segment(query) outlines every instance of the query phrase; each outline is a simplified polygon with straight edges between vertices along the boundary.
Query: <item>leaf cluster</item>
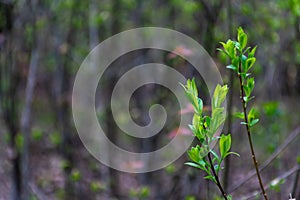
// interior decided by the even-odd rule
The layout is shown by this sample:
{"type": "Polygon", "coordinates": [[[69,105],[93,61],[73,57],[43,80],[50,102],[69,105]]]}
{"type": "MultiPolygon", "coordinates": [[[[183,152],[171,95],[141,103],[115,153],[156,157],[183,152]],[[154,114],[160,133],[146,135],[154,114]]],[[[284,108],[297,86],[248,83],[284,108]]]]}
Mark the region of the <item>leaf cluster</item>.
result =
{"type": "Polygon", "coordinates": [[[193,80],[188,80],[186,85],[182,85],[185,91],[187,97],[193,106],[194,110],[194,114],[192,122],[189,126],[191,130],[198,140],[199,140],[200,144],[193,147],[188,151],[188,155],[192,162],[187,162],[186,164],[193,167],[200,169],[206,172],[207,176],[204,178],[211,180],[217,184],[217,176],[220,170],[222,161],[230,154],[237,154],[233,152],[230,152],[231,144],[231,134],[226,135],[222,134],[219,138],[215,136],[218,130],[224,122],[226,118],[224,108],[222,105],[226,98],[228,91],[227,85],[222,86],[218,84],[216,87],[213,95],[211,108],[212,108],[211,116],[207,116],[203,114],[203,103],[202,99],[198,97],[198,92],[194,78],[193,80]],[[211,148],[211,143],[218,139],[220,152],[219,154],[211,148]],[[211,160],[207,159],[210,157],[211,160]]]}
{"type": "MultiPolygon", "coordinates": [[[[250,69],[251,69],[256,61],[255,54],[257,47],[247,47],[248,37],[241,27],[238,28],[237,42],[229,39],[226,43],[220,42],[224,49],[217,49],[224,53],[231,60],[231,64],[225,67],[229,69],[237,73],[237,74],[241,80],[242,88],[241,97],[246,108],[248,102],[253,99],[252,93],[255,85],[255,81],[253,77],[251,77],[250,69]]],[[[247,116],[244,115],[244,112],[236,113],[235,116],[246,121],[245,118],[247,117],[249,127],[253,126],[258,123],[259,119],[255,117],[255,111],[252,107],[247,116]]],[[[241,124],[247,124],[247,122],[241,122],[241,124]]]]}

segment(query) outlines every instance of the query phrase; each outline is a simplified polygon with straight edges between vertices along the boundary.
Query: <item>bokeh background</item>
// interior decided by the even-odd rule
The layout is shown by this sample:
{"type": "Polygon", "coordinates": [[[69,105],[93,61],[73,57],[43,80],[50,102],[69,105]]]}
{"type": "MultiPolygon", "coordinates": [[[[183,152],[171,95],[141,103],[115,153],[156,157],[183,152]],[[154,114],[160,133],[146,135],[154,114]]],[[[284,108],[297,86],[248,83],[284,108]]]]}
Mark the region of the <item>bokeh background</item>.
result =
{"type": "MultiPolygon", "coordinates": [[[[219,192],[213,184],[203,179],[204,173],[183,165],[188,159],[186,154],[170,165],[158,171],[141,174],[131,174],[117,171],[105,166],[92,157],[83,146],[74,127],[72,116],[71,101],[73,82],[77,71],[82,61],[97,44],[113,35],[125,30],[146,26],[155,26],[173,29],[186,34],[200,43],[216,62],[224,80],[230,87],[228,106],[229,114],[223,132],[232,134],[233,150],[239,153],[241,157],[232,157],[225,162],[226,168],[221,172],[222,181],[227,191],[236,199],[261,199],[256,178],[253,174],[253,166],[244,128],[233,116],[240,108],[238,85],[225,67],[228,60],[215,49],[221,46],[219,42],[236,37],[236,29],[241,25],[249,36],[249,46],[258,46],[257,61],[252,73],[256,81],[255,98],[250,105],[256,108],[260,121],[253,129],[254,145],[270,199],[288,199],[290,192],[296,199],[300,199],[299,165],[300,161],[299,137],[300,129],[300,0],[164,0],[85,0],[0,0],[0,7],[0,163],[0,199],[48,200],[55,199],[121,199],[190,200],[221,199],[219,192]]],[[[188,78],[195,77],[206,112],[210,112],[210,101],[206,86],[201,77],[192,66],[176,54],[188,55],[192,53],[186,46],[178,46],[173,53],[148,49],[131,52],[117,59],[106,71],[99,83],[96,96],[96,108],[99,121],[112,142],[125,149],[136,152],[149,152],[166,145],[176,134],[189,135],[188,127],[178,127],[179,115],[192,112],[190,105],[181,111],[175,97],[167,88],[152,84],[141,87],[133,94],[130,109],[131,115],[124,118],[132,117],[138,125],[147,125],[150,119],[148,113],[150,106],[155,103],[163,104],[168,113],[167,122],[163,130],[155,136],[147,139],[137,139],[124,134],[118,127],[113,118],[110,107],[111,94],[115,84],[122,75],[135,66],[151,62],[160,62],[176,69],[188,78]],[[158,61],[152,56],[160,54],[158,61]]],[[[130,168],[139,168],[144,163],[123,163],[130,168]]]]}

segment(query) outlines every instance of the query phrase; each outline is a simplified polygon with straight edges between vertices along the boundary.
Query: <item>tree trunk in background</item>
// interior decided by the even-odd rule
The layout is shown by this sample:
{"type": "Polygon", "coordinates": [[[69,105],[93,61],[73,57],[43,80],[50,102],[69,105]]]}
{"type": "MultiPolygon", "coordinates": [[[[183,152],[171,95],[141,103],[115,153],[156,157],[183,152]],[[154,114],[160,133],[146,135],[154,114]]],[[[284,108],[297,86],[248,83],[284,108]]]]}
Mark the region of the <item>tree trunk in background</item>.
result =
{"type": "Polygon", "coordinates": [[[1,55],[0,78],[0,93],[1,113],[9,135],[9,153],[8,157],[10,158],[12,165],[12,191],[11,198],[14,200],[20,200],[22,192],[22,183],[21,160],[21,149],[17,139],[21,140],[21,136],[18,135],[20,128],[19,130],[18,109],[17,111],[18,106],[16,93],[19,81],[19,77],[18,72],[16,69],[15,62],[13,47],[13,20],[13,5],[8,3],[0,3],[1,15],[1,19],[4,23],[0,29],[0,35],[1,39],[0,43],[1,55]]]}
{"type": "Polygon", "coordinates": [[[36,79],[36,73],[39,59],[40,51],[40,46],[42,41],[40,37],[41,35],[37,36],[35,24],[36,22],[35,10],[37,9],[35,5],[30,1],[28,5],[27,4],[28,9],[28,13],[30,13],[30,19],[29,23],[33,28],[32,37],[34,38],[31,47],[32,51],[31,52],[31,57],[27,77],[27,83],[25,93],[25,102],[21,117],[21,122],[20,129],[24,139],[22,151],[22,176],[23,180],[22,185],[22,200],[27,200],[30,198],[29,185],[28,185],[30,180],[29,173],[29,140],[31,129],[31,107],[33,99],[34,88],[36,79]]]}
{"type": "MultiPolygon", "coordinates": [[[[73,147],[72,142],[72,134],[71,136],[72,131],[70,121],[71,117],[70,104],[70,94],[72,90],[71,87],[71,77],[70,66],[68,58],[63,58],[62,65],[59,65],[57,69],[58,82],[60,83],[60,91],[58,94],[58,112],[57,114],[59,126],[63,137],[62,140],[62,154],[65,160],[68,164],[68,167],[65,168],[65,173],[66,177],[65,181],[65,188],[67,193],[67,197],[70,198],[76,199],[77,195],[79,191],[76,189],[74,184],[70,178],[71,173],[74,166],[74,162],[72,152],[73,147]]],[[[72,28],[70,28],[66,41],[68,45],[72,46],[74,34],[72,28]]]]}
{"type": "MultiPolygon", "coordinates": [[[[226,0],[220,0],[214,5],[210,4],[210,2],[205,0],[198,0],[198,2],[201,6],[203,9],[204,14],[205,18],[204,27],[201,27],[199,22],[198,33],[198,35],[204,34],[200,37],[202,38],[202,43],[205,49],[210,55],[214,55],[215,53],[215,45],[216,45],[214,33],[215,32],[215,28],[219,18],[220,12],[222,8],[225,1],[226,0]]],[[[202,20],[203,22],[203,19],[201,19],[201,14],[203,13],[199,12],[201,13],[196,13],[196,17],[198,21],[202,20]]]]}
{"type": "MultiPolygon", "coordinates": [[[[112,114],[111,105],[110,101],[112,92],[114,87],[114,86],[111,84],[116,82],[117,78],[117,72],[113,71],[108,81],[108,86],[104,95],[105,95],[104,102],[103,102],[106,107],[105,112],[105,116],[106,132],[108,137],[111,142],[116,144],[117,142],[117,131],[116,127],[114,123],[114,118],[112,114]]],[[[122,4],[121,0],[111,0],[112,6],[110,13],[111,11],[111,22],[110,26],[112,35],[119,33],[121,30],[121,23],[122,15],[121,17],[122,8],[122,4]]],[[[109,168],[110,180],[110,189],[112,197],[120,195],[119,193],[118,182],[118,176],[117,171],[111,168],[109,168]]],[[[110,154],[113,152],[109,152],[110,155],[109,158],[112,159],[114,158],[114,155],[110,154]]]]}
{"type": "MultiPolygon", "coordinates": [[[[70,98],[72,90],[71,85],[71,68],[72,66],[70,60],[71,57],[69,49],[74,45],[75,33],[74,28],[72,23],[72,19],[75,14],[75,9],[76,5],[73,4],[69,11],[68,21],[68,25],[61,27],[61,29],[56,31],[56,35],[55,38],[57,43],[55,46],[55,50],[54,54],[56,58],[56,69],[54,73],[52,89],[53,94],[54,105],[57,122],[57,127],[59,131],[62,135],[62,142],[60,148],[61,153],[64,159],[67,164],[64,168],[65,178],[65,183],[64,183],[66,199],[80,199],[81,193],[80,189],[75,184],[71,179],[71,174],[74,167],[73,146],[72,136],[71,115],[70,98]]],[[[57,15],[56,21],[59,17],[57,15]]]]}
{"type": "MultiPolygon", "coordinates": [[[[99,27],[100,25],[95,23],[95,20],[99,11],[99,9],[97,6],[97,0],[90,0],[89,3],[89,47],[91,52],[97,45],[98,45],[100,40],[99,37],[99,27]]],[[[100,173],[101,181],[105,183],[109,183],[111,182],[110,177],[110,168],[105,165],[101,164],[100,173]]],[[[109,200],[111,193],[110,187],[106,187],[108,188],[104,191],[104,198],[109,200]]],[[[100,27],[102,28],[102,33],[105,32],[103,31],[104,27],[100,27]]],[[[95,162],[99,162],[98,160],[95,162]]],[[[99,99],[101,99],[100,96],[99,99]]],[[[108,153],[110,152],[105,152],[108,153]]]]}
{"type": "MultiPolygon", "coordinates": [[[[296,39],[298,42],[299,44],[300,42],[300,17],[298,16],[297,15],[295,22],[295,31],[296,39]]],[[[297,72],[296,83],[295,88],[298,93],[300,93],[300,64],[296,62],[294,63],[297,63],[297,72]]]]}

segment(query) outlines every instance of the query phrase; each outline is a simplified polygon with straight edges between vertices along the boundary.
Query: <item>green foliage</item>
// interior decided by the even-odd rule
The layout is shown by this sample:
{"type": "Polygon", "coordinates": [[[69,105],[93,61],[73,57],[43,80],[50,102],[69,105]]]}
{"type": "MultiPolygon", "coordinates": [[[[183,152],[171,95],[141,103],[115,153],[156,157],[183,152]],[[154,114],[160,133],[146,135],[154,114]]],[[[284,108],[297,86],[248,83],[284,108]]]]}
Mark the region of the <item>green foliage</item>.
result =
{"type": "Polygon", "coordinates": [[[21,152],[23,147],[24,142],[24,138],[22,134],[18,133],[15,137],[15,144],[18,151],[21,152]]]}
{"type": "Polygon", "coordinates": [[[131,197],[135,197],[139,199],[145,199],[149,197],[150,193],[150,188],[146,186],[141,187],[136,189],[130,189],[129,194],[131,197]]]}
{"type": "Polygon", "coordinates": [[[60,164],[60,166],[62,169],[66,169],[71,168],[71,164],[70,163],[68,160],[62,160],[60,164]]]}
{"type": "MultiPolygon", "coordinates": [[[[257,160],[254,152],[254,148],[252,142],[250,128],[251,127],[258,123],[259,119],[257,117],[257,111],[252,107],[247,115],[247,105],[250,100],[255,97],[251,95],[254,88],[255,82],[253,77],[249,77],[251,76],[250,70],[253,66],[256,60],[254,56],[256,51],[256,47],[253,48],[247,47],[247,42],[248,38],[246,34],[240,26],[237,31],[237,41],[228,40],[226,43],[220,42],[224,49],[218,49],[230,58],[231,64],[227,68],[234,71],[237,75],[239,79],[240,91],[240,96],[242,104],[243,112],[241,113],[237,113],[236,116],[245,120],[240,123],[246,126],[247,134],[251,150],[252,157],[255,169],[256,169],[257,176],[261,190],[265,200],[268,200],[263,184],[258,167],[257,160]]],[[[225,149],[227,148],[223,147],[225,149]]]]}
{"type": "Polygon", "coordinates": [[[60,145],[62,141],[62,139],[61,135],[57,132],[53,132],[49,137],[51,144],[55,145],[56,146],[60,145]]]}
{"type": "Polygon", "coordinates": [[[170,174],[174,173],[176,170],[176,166],[173,164],[169,164],[171,165],[168,165],[165,169],[166,172],[170,174]]]}
{"type": "MultiPolygon", "coordinates": [[[[249,77],[251,76],[250,70],[254,65],[256,61],[255,54],[257,47],[252,47],[254,48],[247,47],[247,43],[248,39],[247,35],[240,26],[237,31],[238,35],[237,36],[237,41],[227,40],[227,43],[221,42],[223,49],[217,49],[222,52],[230,58],[231,62],[227,67],[227,68],[236,72],[241,81],[242,87],[241,95],[245,108],[248,102],[253,99],[252,93],[255,85],[255,81],[253,77],[249,77]]],[[[252,108],[247,116],[249,128],[253,126],[259,122],[259,120],[256,116],[256,111],[252,108]]],[[[240,124],[247,124],[243,113],[236,113],[235,116],[241,119],[245,119],[245,121],[240,124]]]]}
{"type": "Polygon", "coordinates": [[[31,138],[35,141],[40,141],[42,138],[43,134],[42,130],[38,129],[34,129],[31,134],[31,138]]]}
{"type": "Polygon", "coordinates": [[[299,165],[300,163],[300,156],[297,156],[296,160],[299,165]]]}
{"type": "Polygon", "coordinates": [[[274,179],[270,184],[270,189],[276,192],[280,192],[281,190],[281,185],[285,183],[285,179],[274,179]]]}
{"type": "Polygon", "coordinates": [[[106,189],[106,185],[98,181],[93,181],[92,183],[91,181],[90,188],[93,192],[98,192],[102,191],[106,189]]]}
{"type": "Polygon", "coordinates": [[[196,197],[191,195],[189,195],[185,197],[185,200],[196,200],[196,197]]]}
{"type": "MultiPolygon", "coordinates": [[[[224,198],[222,197],[216,196],[216,195],[212,198],[215,200],[224,200],[224,198]]],[[[230,200],[232,200],[232,196],[231,195],[227,195],[227,199],[230,200]]]]}
{"type": "Polygon", "coordinates": [[[192,162],[185,163],[186,165],[203,170],[207,175],[203,178],[213,181],[215,184],[220,185],[218,178],[218,174],[221,168],[221,164],[224,159],[230,154],[234,154],[238,155],[237,153],[229,152],[231,145],[231,134],[226,135],[222,134],[221,137],[214,136],[217,132],[220,127],[224,122],[226,117],[224,111],[224,107],[222,107],[223,102],[225,101],[228,90],[227,84],[226,86],[217,85],[214,92],[211,105],[212,109],[211,116],[207,116],[203,115],[203,102],[198,96],[198,91],[194,79],[188,80],[186,85],[183,85],[186,95],[188,99],[192,104],[194,109],[194,114],[192,124],[190,125],[190,129],[197,138],[201,144],[193,147],[188,151],[188,155],[192,162]],[[219,140],[220,155],[211,147],[211,143],[215,140],[219,140]]]}
{"type": "Polygon", "coordinates": [[[81,178],[81,174],[79,170],[77,169],[73,169],[71,173],[71,180],[75,182],[78,182],[81,178]]]}
{"type": "Polygon", "coordinates": [[[280,113],[279,107],[279,103],[276,101],[272,101],[268,102],[265,102],[263,105],[263,110],[266,115],[271,117],[273,116],[277,117],[280,113]]]}

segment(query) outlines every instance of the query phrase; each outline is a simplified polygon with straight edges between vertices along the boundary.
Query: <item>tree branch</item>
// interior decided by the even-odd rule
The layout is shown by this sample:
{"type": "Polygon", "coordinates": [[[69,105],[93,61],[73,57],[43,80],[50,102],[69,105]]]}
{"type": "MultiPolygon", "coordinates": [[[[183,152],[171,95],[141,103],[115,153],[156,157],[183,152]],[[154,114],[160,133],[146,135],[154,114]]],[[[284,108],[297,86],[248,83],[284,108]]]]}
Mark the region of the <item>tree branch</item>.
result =
{"type": "MultiPolygon", "coordinates": [[[[265,187],[267,189],[269,189],[271,185],[275,182],[279,181],[283,179],[285,179],[296,172],[298,172],[300,169],[300,165],[298,164],[288,171],[277,177],[268,183],[265,187]]],[[[250,200],[248,199],[255,198],[258,194],[262,194],[261,193],[260,191],[256,191],[252,192],[252,193],[239,198],[236,199],[246,200],[250,200]]]]}
{"type": "Polygon", "coordinates": [[[258,168],[258,164],[254,150],[251,135],[249,123],[247,115],[246,102],[244,98],[245,94],[243,83],[243,80],[241,75],[242,71],[241,66],[241,60],[238,68],[239,72],[238,74],[240,85],[240,96],[242,103],[243,110],[245,123],[248,139],[249,144],[255,169],[259,183],[262,193],[265,199],[266,200],[268,200],[268,198],[263,185],[259,169],[258,168]]]}
{"type": "MultiPolygon", "coordinates": [[[[293,130],[283,143],[279,146],[273,154],[259,167],[259,171],[261,171],[267,168],[272,161],[282,152],[286,149],[291,142],[292,142],[299,136],[300,132],[300,126],[299,126],[294,130],[293,130]]],[[[240,187],[253,177],[256,173],[255,170],[253,170],[243,179],[237,183],[231,188],[229,190],[231,194],[233,192],[240,187]]]]}
{"type": "Polygon", "coordinates": [[[216,180],[216,183],[223,196],[225,199],[226,200],[228,200],[227,195],[222,186],[219,180],[218,174],[216,172],[214,168],[214,166],[211,158],[211,154],[209,151],[208,156],[209,162],[211,166],[212,172],[216,180]]]}

